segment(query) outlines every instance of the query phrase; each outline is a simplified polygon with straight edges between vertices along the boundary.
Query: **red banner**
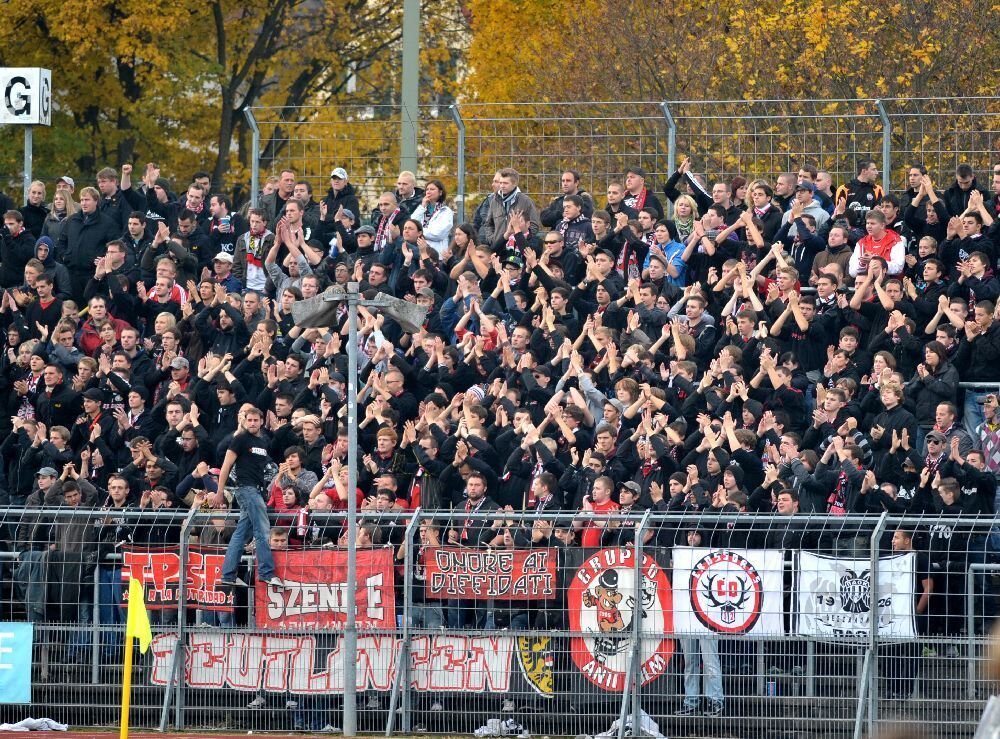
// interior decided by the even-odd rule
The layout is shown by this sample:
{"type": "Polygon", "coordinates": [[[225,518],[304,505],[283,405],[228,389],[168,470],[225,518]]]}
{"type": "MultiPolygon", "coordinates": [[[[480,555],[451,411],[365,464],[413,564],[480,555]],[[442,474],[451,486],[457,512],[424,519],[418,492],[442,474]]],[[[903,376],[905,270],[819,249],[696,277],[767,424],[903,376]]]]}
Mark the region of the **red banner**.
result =
{"type": "Polygon", "coordinates": [[[423,563],[425,570],[425,597],[433,599],[551,600],[556,598],[557,572],[557,550],[553,548],[520,550],[491,550],[454,547],[438,547],[425,550],[423,563]]]}
{"type": "MultiPolygon", "coordinates": [[[[126,584],[134,577],[144,582],[146,608],[153,610],[176,608],[180,597],[180,546],[148,547],[126,547],[123,551],[122,582],[126,584]]],[[[214,611],[233,611],[234,595],[218,589],[226,549],[214,547],[204,547],[193,545],[189,549],[186,571],[186,603],[188,607],[214,611]]],[[[124,587],[122,605],[127,606],[128,588],[124,587]]]]}
{"type": "MultiPolygon", "coordinates": [[[[280,629],[316,628],[341,630],[346,619],[347,583],[347,552],[343,550],[324,549],[308,551],[274,551],[276,575],[284,582],[280,588],[258,580],[255,598],[256,623],[259,628],[280,629]]],[[[390,549],[358,551],[356,563],[356,594],[357,624],[359,628],[386,629],[396,628],[393,555],[390,549]]]]}

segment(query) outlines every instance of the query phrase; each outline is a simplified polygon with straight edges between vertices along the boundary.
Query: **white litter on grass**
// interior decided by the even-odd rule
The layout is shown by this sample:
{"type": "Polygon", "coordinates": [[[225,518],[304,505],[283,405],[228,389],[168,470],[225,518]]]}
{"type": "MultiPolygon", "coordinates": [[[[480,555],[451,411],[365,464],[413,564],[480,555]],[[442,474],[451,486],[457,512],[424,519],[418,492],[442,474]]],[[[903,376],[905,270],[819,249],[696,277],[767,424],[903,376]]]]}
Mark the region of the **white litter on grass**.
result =
{"type": "Polygon", "coordinates": [[[491,737],[516,736],[522,739],[530,739],[531,735],[529,731],[523,726],[512,718],[504,719],[491,718],[487,720],[486,724],[475,730],[474,735],[478,737],[491,737]]]}
{"type": "MultiPolygon", "coordinates": [[[[641,732],[639,736],[653,737],[655,739],[665,739],[664,735],[659,731],[658,724],[644,711],[640,710],[639,723],[641,732]]],[[[597,734],[596,737],[615,737],[618,735],[619,721],[617,718],[607,731],[597,734]]],[[[625,721],[625,730],[624,735],[630,737],[635,735],[632,730],[632,715],[628,714],[625,721]]]]}
{"type": "Polygon", "coordinates": [[[18,732],[41,731],[68,731],[69,726],[47,718],[36,719],[32,718],[28,718],[13,724],[6,723],[0,725],[0,731],[18,732]]]}

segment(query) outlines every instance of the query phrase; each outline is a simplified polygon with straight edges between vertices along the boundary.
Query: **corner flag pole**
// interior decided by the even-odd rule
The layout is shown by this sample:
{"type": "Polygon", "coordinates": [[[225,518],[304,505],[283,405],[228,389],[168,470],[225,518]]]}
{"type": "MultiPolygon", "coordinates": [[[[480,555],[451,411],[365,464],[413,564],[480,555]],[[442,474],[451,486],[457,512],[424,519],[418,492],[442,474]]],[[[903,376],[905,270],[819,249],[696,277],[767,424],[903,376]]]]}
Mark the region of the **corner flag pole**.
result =
{"type": "Polygon", "coordinates": [[[145,653],[149,648],[152,638],[150,625],[145,605],[143,586],[139,579],[131,578],[129,584],[129,593],[125,633],[123,682],[122,687],[122,705],[120,725],[120,739],[128,739],[128,731],[133,660],[133,639],[138,638],[141,653],[145,653]]]}

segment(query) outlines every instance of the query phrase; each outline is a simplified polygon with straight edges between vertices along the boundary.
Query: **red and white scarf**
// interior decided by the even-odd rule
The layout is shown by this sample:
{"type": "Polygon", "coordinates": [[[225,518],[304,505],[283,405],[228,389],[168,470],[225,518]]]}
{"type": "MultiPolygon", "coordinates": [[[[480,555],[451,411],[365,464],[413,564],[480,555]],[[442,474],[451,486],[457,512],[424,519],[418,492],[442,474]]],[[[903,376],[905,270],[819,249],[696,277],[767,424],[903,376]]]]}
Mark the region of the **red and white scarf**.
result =
{"type": "Polygon", "coordinates": [[[390,233],[389,229],[393,222],[400,212],[398,207],[389,214],[380,220],[373,245],[376,252],[383,250],[387,244],[390,233]]]}

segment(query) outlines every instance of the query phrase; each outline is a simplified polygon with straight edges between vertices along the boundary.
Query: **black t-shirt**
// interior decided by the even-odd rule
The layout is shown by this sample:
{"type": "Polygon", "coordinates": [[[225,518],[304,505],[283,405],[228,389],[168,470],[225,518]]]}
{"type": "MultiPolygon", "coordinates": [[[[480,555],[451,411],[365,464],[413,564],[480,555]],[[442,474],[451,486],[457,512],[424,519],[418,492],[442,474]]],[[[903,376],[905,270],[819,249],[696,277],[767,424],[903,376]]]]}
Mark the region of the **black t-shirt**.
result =
{"type": "Polygon", "coordinates": [[[235,465],[236,485],[240,487],[249,486],[263,489],[269,480],[268,465],[274,465],[268,454],[266,442],[262,436],[253,435],[245,431],[234,435],[229,449],[237,454],[237,459],[235,465]]]}

